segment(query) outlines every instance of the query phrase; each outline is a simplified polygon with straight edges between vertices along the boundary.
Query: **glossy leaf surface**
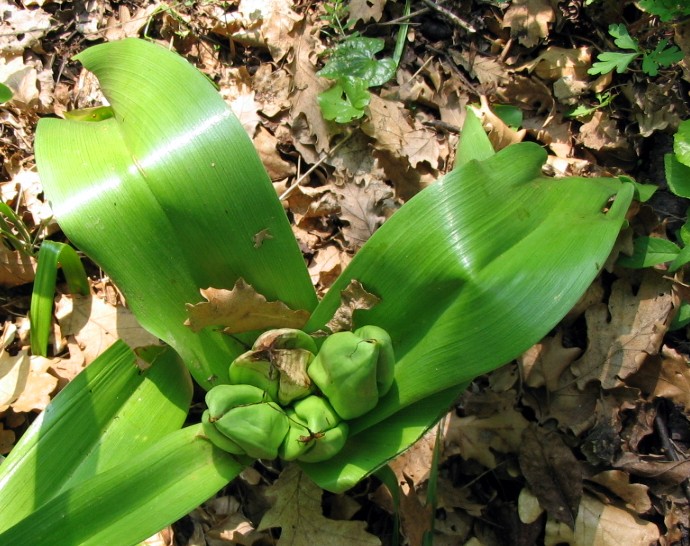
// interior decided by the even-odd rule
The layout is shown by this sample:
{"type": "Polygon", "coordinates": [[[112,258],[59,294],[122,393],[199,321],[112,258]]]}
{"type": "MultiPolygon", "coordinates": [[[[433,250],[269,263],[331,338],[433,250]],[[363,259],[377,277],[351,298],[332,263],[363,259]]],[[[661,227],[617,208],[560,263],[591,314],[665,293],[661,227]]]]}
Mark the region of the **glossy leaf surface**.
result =
{"type": "Polygon", "coordinates": [[[95,476],[56,496],[31,515],[0,535],[0,544],[20,544],[66,546],[132,545],[144,540],[171,522],[181,517],[213,495],[241,471],[245,466],[214,446],[200,434],[200,424],[174,432],[146,450],[131,450],[128,461],[95,476]]]}
{"type": "Polygon", "coordinates": [[[152,364],[145,372],[137,366],[135,354],[122,342],[117,342],[66,386],[29,428],[0,467],[0,530],[6,529],[15,522],[28,515],[62,491],[82,482],[107,469],[132,460],[134,454],[157,441],[183,424],[191,398],[192,387],[188,372],[173,351],[159,347],[146,350],[143,357],[152,364]]]}
{"type": "Polygon", "coordinates": [[[96,122],[42,119],[37,130],[36,157],[42,184],[63,229],[73,243],[95,260],[116,281],[142,325],[175,348],[183,357],[197,381],[207,388],[217,381],[226,382],[229,362],[244,349],[237,342],[209,328],[197,335],[183,325],[186,315],[184,304],[200,302],[199,288],[230,288],[240,276],[271,300],[281,300],[294,309],[311,310],[317,302],[308,273],[284,212],[249,137],[208,80],[182,58],[146,41],[130,39],[91,47],[76,57],[98,77],[114,115],[96,122]],[[258,246],[254,237],[261,232],[270,235],[258,246]]]}

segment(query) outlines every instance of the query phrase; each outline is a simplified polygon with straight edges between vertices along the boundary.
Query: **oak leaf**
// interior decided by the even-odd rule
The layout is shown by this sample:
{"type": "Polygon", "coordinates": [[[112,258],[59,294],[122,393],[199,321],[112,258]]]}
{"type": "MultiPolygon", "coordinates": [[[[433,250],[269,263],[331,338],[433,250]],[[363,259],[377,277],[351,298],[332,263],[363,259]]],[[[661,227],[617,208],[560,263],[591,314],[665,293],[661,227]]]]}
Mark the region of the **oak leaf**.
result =
{"type": "Polygon", "coordinates": [[[381,301],[378,297],[368,292],[359,281],[352,279],[346,288],[341,291],[341,303],[333,317],[327,324],[328,328],[334,333],[340,331],[352,329],[353,315],[354,311],[371,309],[375,305],[381,301]]]}
{"type": "Polygon", "coordinates": [[[338,201],[340,205],[342,218],[349,224],[343,228],[343,235],[354,248],[359,248],[369,239],[374,232],[385,220],[384,210],[387,202],[393,197],[394,193],[392,189],[384,183],[376,180],[372,180],[367,182],[352,180],[340,186],[335,186],[334,190],[338,196],[338,201]]]}
{"type": "Polygon", "coordinates": [[[583,356],[574,363],[570,370],[577,376],[578,387],[583,388],[589,381],[598,380],[606,390],[622,385],[623,380],[639,369],[647,356],[658,352],[667,329],[673,307],[673,299],[670,282],[650,271],[645,274],[636,295],[627,280],[621,279],[614,282],[608,305],[603,304],[591,306],[585,313],[588,331],[588,347],[583,356]]]}
{"type": "Polygon", "coordinates": [[[270,302],[250,285],[240,277],[236,282],[232,290],[212,288],[201,289],[200,293],[208,301],[195,304],[186,304],[187,311],[189,316],[185,323],[192,331],[196,332],[207,326],[218,326],[223,327],[226,333],[241,333],[256,330],[271,328],[302,328],[309,318],[309,312],[305,310],[293,310],[281,301],[274,301],[270,302]]]}
{"type": "Polygon", "coordinates": [[[503,27],[511,27],[511,37],[517,37],[520,43],[527,47],[532,47],[536,45],[544,38],[548,36],[548,24],[555,21],[555,12],[549,0],[514,0],[504,15],[503,22],[503,27]]]}
{"type": "Polygon", "coordinates": [[[266,491],[266,495],[273,500],[274,504],[264,515],[258,528],[259,531],[278,527],[282,529],[280,538],[277,542],[278,546],[337,546],[342,544],[371,545],[381,545],[379,539],[365,531],[366,521],[337,521],[323,516],[321,504],[322,490],[312,482],[295,464],[287,468],[273,485],[266,491]]]}

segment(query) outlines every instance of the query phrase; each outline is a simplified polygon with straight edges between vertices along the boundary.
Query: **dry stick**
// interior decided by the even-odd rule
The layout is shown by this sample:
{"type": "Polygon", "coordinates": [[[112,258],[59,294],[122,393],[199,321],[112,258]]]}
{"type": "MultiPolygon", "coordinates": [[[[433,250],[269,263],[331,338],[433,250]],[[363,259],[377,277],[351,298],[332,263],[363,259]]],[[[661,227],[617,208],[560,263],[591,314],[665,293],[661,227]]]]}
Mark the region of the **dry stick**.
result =
{"type": "Polygon", "coordinates": [[[424,4],[441,15],[441,16],[455,25],[466,30],[471,33],[477,32],[476,28],[453,13],[447,9],[441,6],[436,4],[433,0],[422,0],[424,4]]]}
{"type": "Polygon", "coordinates": [[[304,173],[299,177],[293,185],[288,188],[279,196],[279,200],[282,201],[288,197],[296,188],[300,186],[305,179],[328,158],[347,142],[354,134],[354,132],[352,132],[347,135],[313,165],[304,173]]]}
{"type": "MultiPolygon", "coordinates": [[[[663,449],[671,460],[675,462],[681,462],[681,458],[678,453],[669,436],[666,424],[660,415],[658,409],[655,416],[655,424],[663,449]]],[[[686,479],[681,484],[687,498],[690,500],[690,479],[686,479]]]]}

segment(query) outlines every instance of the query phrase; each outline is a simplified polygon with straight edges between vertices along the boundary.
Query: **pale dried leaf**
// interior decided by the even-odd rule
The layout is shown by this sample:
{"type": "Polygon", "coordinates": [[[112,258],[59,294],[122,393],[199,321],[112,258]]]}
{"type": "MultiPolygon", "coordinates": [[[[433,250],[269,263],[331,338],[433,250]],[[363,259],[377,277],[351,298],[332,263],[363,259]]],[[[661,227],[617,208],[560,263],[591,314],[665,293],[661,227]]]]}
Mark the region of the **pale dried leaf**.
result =
{"type": "Polygon", "coordinates": [[[290,108],[289,92],[291,83],[291,78],[285,70],[281,69],[274,69],[271,64],[266,63],[260,65],[253,77],[253,88],[256,94],[255,99],[258,105],[258,110],[267,117],[272,118],[281,112],[290,108]]]}
{"type": "Polygon", "coordinates": [[[368,22],[372,20],[378,22],[381,18],[386,1],[387,0],[350,0],[349,5],[349,16],[350,20],[368,22]]]}
{"type": "Polygon", "coordinates": [[[514,0],[504,15],[503,22],[503,27],[511,27],[511,36],[516,37],[521,44],[527,47],[532,47],[536,45],[544,38],[548,37],[548,25],[555,21],[555,12],[549,0],[514,0]]]}
{"type": "Polygon", "coordinates": [[[571,544],[575,546],[607,546],[634,545],[645,546],[655,544],[660,537],[659,529],[655,524],[641,519],[625,510],[611,504],[605,504],[590,495],[584,495],[580,507],[573,536],[574,540],[571,544]]]}
{"type": "MultiPolygon", "coordinates": [[[[648,513],[652,509],[652,505],[649,495],[649,489],[646,485],[639,483],[630,483],[630,474],[618,470],[608,470],[599,473],[587,480],[597,484],[607,489],[617,497],[625,502],[625,507],[631,511],[640,514],[648,513]]],[[[612,499],[605,499],[610,502],[612,499]]]]}
{"type": "Polygon", "coordinates": [[[150,19],[159,8],[158,2],[141,7],[138,7],[132,16],[128,7],[122,4],[118,5],[117,15],[113,14],[108,18],[104,32],[105,39],[108,41],[115,41],[130,37],[138,37],[140,32],[150,21],[150,19]]]}
{"type": "Polygon", "coordinates": [[[625,279],[614,281],[608,305],[601,304],[590,307],[585,313],[588,329],[588,347],[583,356],[574,363],[571,369],[577,377],[578,387],[583,388],[589,381],[598,380],[606,390],[622,385],[624,379],[639,369],[646,357],[657,353],[668,328],[669,316],[673,308],[673,299],[670,282],[650,271],[645,274],[639,290],[634,295],[630,285],[625,279]]]}
{"type": "Polygon", "coordinates": [[[253,140],[254,145],[261,158],[263,164],[272,181],[280,180],[294,175],[296,169],[294,164],[283,159],[277,149],[278,141],[275,136],[261,125],[259,125],[253,140]]]}
{"type": "Polygon", "coordinates": [[[3,55],[14,53],[22,54],[25,50],[36,46],[51,28],[51,15],[41,8],[29,10],[8,2],[3,2],[2,9],[2,17],[0,21],[0,51],[3,55]]]}
{"type": "Polygon", "coordinates": [[[342,128],[334,127],[323,118],[317,99],[318,95],[329,88],[332,84],[328,80],[316,75],[317,70],[316,65],[319,54],[323,52],[324,46],[316,36],[317,30],[312,26],[302,23],[295,28],[295,35],[298,39],[295,45],[295,54],[291,66],[293,78],[292,90],[291,127],[296,140],[295,145],[314,146],[318,153],[329,149],[330,137],[341,132],[342,128]],[[306,131],[301,131],[297,120],[302,117],[306,123],[306,131]],[[311,137],[315,138],[315,142],[310,142],[311,137]]]}
{"type": "Polygon", "coordinates": [[[626,150],[629,146],[627,141],[620,132],[615,121],[604,111],[599,110],[593,114],[591,119],[580,127],[579,132],[582,143],[587,147],[594,150],[626,150]]]}
{"type": "MultiPolygon", "coordinates": [[[[138,322],[135,316],[124,306],[114,306],[97,297],[87,297],[76,295],[61,295],[56,303],[56,315],[61,328],[62,334],[66,336],[73,335],[79,346],[85,366],[93,361],[117,340],[121,339],[132,347],[137,347],[158,344],[159,340],[143,328],[138,322]]],[[[78,361],[73,364],[78,365],[78,361]]]]}
{"type": "Polygon", "coordinates": [[[330,287],[351,260],[351,256],[334,245],[329,245],[316,252],[309,267],[309,273],[313,284],[323,289],[330,287]]]}
{"type": "Polygon", "coordinates": [[[532,492],[529,487],[526,486],[521,489],[518,499],[518,514],[521,522],[527,524],[533,523],[540,517],[544,510],[540,505],[539,500],[532,492]]]}
{"type": "Polygon", "coordinates": [[[327,323],[327,327],[333,332],[348,330],[352,329],[353,317],[354,311],[370,309],[381,301],[378,297],[368,292],[359,281],[352,279],[346,288],[341,291],[341,304],[334,314],[333,318],[327,323]]]}
{"type": "Polygon", "coordinates": [[[321,503],[322,491],[294,464],[285,469],[279,478],[267,491],[267,496],[272,499],[274,504],[264,515],[257,530],[263,530],[280,527],[282,531],[277,546],[339,546],[343,544],[372,545],[381,545],[379,539],[365,531],[366,521],[339,521],[323,517],[321,503]]]}
{"type": "Polygon", "coordinates": [[[417,167],[421,162],[426,162],[434,168],[439,164],[440,147],[434,132],[426,128],[417,120],[412,118],[401,102],[381,98],[373,94],[369,106],[369,119],[362,124],[362,130],[374,140],[374,148],[380,150],[385,150],[394,155],[407,158],[412,167],[417,167]]]}
{"type": "Polygon", "coordinates": [[[473,111],[482,122],[482,124],[487,132],[492,145],[497,151],[511,145],[522,141],[526,134],[526,129],[515,130],[510,127],[492,111],[485,96],[481,96],[480,99],[481,104],[479,108],[471,107],[473,111]]]}
{"type": "Polygon", "coordinates": [[[626,385],[638,388],[651,397],[663,397],[683,406],[687,412],[690,412],[690,364],[686,358],[675,350],[668,347],[663,347],[661,355],[656,355],[647,359],[639,371],[626,379],[626,385]]]}
{"type": "Polygon", "coordinates": [[[29,371],[22,391],[15,401],[10,405],[15,412],[43,411],[50,402],[51,396],[58,383],[57,378],[47,372],[51,362],[41,357],[30,357],[29,371]]]}
{"type": "Polygon", "coordinates": [[[490,469],[495,468],[498,463],[494,452],[503,453],[517,453],[520,449],[522,434],[529,424],[522,414],[518,412],[512,407],[487,418],[478,418],[473,415],[462,417],[451,416],[449,427],[446,437],[446,455],[459,454],[466,460],[473,459],[490,469]]]}
{"type": "Polygon", "coordinates": [[[0,286],[7,288],[11,288],[33,282],[35,276],[36,260],[22,252],[9,250],[4,244],[0,243],[0,286]]]}
{"type": "Polygon", "coordinates": [[[562,346],[563,332],[559,331],[555,336],[546,338],[526,351],[518,360],[526,386],[534,387],[546,386],[549,391],[556,390],[561,375],[580,355],[582,351],[576,347],[567,348],[562,346]]]}
{"type": "MultiPolygon", "coordinates": [[[[29,355],[27,350],[23,349],[13,356],[8,353],[4,348],[0,354],[0,412],[6,411],[19,397],[26,387],[31,367],[29,355]]],[[[5,328],[7,331],[7,324],[5,328]]]]}
{"type": "Polygon", "coordinates": [[[278,301],[269,302],[264,296],[255,291],[253,287],[240,278],[236,282],[232,290],[211,288],[201,289],[200,293],[208,301],[195,304],[185,304],[189,317],[184,323],[196,332],[207,326],[220,326],[228,333],[239,333],[262,329],[283,327],[292,328],[301,328],[309,318],[309,312],[305,310],[292,310],[282,302],[278,301]]]}

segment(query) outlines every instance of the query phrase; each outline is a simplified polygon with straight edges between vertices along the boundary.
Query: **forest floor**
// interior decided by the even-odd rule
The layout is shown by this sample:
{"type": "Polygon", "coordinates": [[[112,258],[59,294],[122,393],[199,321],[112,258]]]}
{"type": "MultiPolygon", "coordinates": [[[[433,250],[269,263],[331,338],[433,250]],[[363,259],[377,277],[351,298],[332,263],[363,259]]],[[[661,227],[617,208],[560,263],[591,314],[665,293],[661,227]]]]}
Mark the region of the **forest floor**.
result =
{"type": "MultiPolygon", "coordinates": [[[[279,0],[79,0],[4,1],[0,18],[0,78],[15,94],[0,110],[0,194],[24,224],[5,223],[2,233],[28,231],[30,244],[21,252],[7,242],[0,244],[0,302],[6,343],[14,352],[29,344],[27,320],[37,247],[44,238],[64,239],[43,196],[33,157],[33,134],[39,118],[102,104],[96,79],[71,58],[92,44],[130,37],[146,37],[180,53],[214,81],[249,133],[279,194],[300,181],[285,203],[316,289],[323,295],[367,239],[400,205],[453,167],[458,138],[468,106],[480,116],[496,150],[524,140],[536,141],[550,153],[544,172],[554,176],[624,176],[659,187],[650,200],[635,205],[614,252],[630,254],[634,237],[651,236],[680,243],[678,232],[686,220],[687,201],[669,191],[664,175],[664,155],[671,152],[678,124],[690,116],[690,21],[662,20],[634,2],[613,0],[412,1],[407,16],[404,2],[388,0],[329,0],[322,2],[279,0]],[[357,34],[385,40],[378,60],[392,57],[399,34],[405,42],[394,77],[372,88],[367,107],[335,106],[345,122],[325,121],[317,98],[334,83],[317,74],[335,47],[357,34]],[[630,55],[620,71],[591,70],[602,51],[630,55]],[[622,24],[639,50],[625,49],[609,29],[622,24]]],[[[670,275],[666,262],[635,270],[610,263],[576,307],[551,334],[515,361],[473,382],[441,424],[391,464],[401,484],[400,543],[418,545],[431,535],[434,545],[690,545],[690,344],[686,327],[673,322],[682,302],[690,296],[680,271],[670,275]],[[435,446],[441,449],[437,467],[433,463],[435,446]]],[[[290,515],[293,532],[261,528],[261,521],[295,480],[275,467],[257,464],[207,503],[149,541],[148,545],[395,544],[392,498],[374,477],[343,495],[323,494],[321,505],[290,515]],[[309,520],[319,521],[321,535],[314,535],[309,520]]],[[[125,325],[117,289],[92,265],[93,302],[86,305],[63,292],[56,299],[56,323],[49,358],[32,357],[24,390],[9,397],[0,377],[0,454],[7,454],[32,420],[70,379],[119,336],[135,347],[151,340],[131,316],[125,325]]]]}

